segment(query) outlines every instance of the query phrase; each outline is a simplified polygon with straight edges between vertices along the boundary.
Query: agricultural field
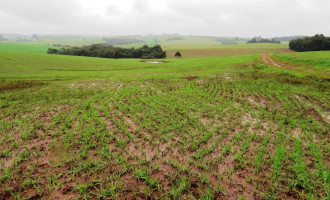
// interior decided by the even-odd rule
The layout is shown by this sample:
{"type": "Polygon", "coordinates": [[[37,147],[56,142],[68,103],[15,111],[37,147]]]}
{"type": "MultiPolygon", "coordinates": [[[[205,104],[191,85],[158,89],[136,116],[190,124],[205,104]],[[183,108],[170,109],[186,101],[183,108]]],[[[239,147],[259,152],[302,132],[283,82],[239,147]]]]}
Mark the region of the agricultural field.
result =
{"type": "Polygon", "coordinates": [[[166,51],[169,58],[174,58],[175,52],[180,51],[183,58],[206,58],[219,57],[239,55],[261,54],[262,53],[278,53],[293,52],[287,48],[287,44],[238,44],[236,45],[229,45],[202,47],[169,47],[165,48],[166,51]]]}
{"type": "Polygon", "coordinates": [[[128,48],[138,48],[145,44],[150,46],[157,45],[161,45],[163,49],[167,52],[167,57],[172,59],[177,51],[181,52],[183,58],[208,58],[229,56],[257,54],[264,53],[276,53],[291,52],[288,48],[288,42],[282,42],[282,44],[246,44],[247,39],[245,38],[219,37],[189,36],[173,35],[162,35],[132,36],[104,36],[64,35],[60,36],[56,35],[40,35],[38,41],[30,41],[31,37],[27,36],[21,37],[31,42],[14,42],[17,37],[10,36],[12,37],[6,36],[10,41],[0,42],[0,51],[28,52],[35,53],[46,53],[49,48],[61,48],[61,47],[51,45],[58,45],[79,46],[103,43],[107,43],[101,38],[114,38],[144,41],[141,43],[133,43],[118,45],[113,45],[117,47],[128,48]],[[227,41],[236,43],[238,44],[225,44],[220,41],[227,41]]]}
{"type": "Polygon", "coordinates": [[[145,44],[150,46],[155,45],[160,45],[167,48],[174,47],[210,47],[225,46],[225,42],[241,44],[246,43],[247,38],[221,37],[194,36],[188,36],[176,34],[164,34],[162,35],[138,35],[116,36],[106,35],[102,36],[84,35],[38,35],[37,39],[33,38],[27,35],[4,35],[5,38],[8,39],[6,42],[23,44],[27,43],[34,44],[44,44],[49,45],[58,44],[63,45],[78,46],[89,45],[99,43],[105,43],[105,39],[104,41],[103,38],[125,39],[137,40],[142,42],[134,42],[126,44],[116,45],[114,46],[124,47],[122,48],[140,47],[145,44]],[[25,42],[20,42],[21,39],[25,42]]]}
{"type": "Polygon", "coordinates": [[[303,52],[287,54],[279,54],[274,57],[283,62],[286,62],[287,65],[292,65],[297,68],[301,68],[303,70],[320,70],[325,71],[329,73],[330,71],[330,67],[329,69],[330,63],[330,55],[328,51],[323,51],[319,52],[303,52]]]}
{"type": "MultiPolygon", "coordinates": [[[[181,59],[168,58],[156,63],[150,63],[137,59],[106,59],[44,54],[41,46],[30,51],[2,48],[3,42],[0,46],[0,199],[328,199],[330,191],[330,111],[329,52],[288,53],[286,45],[266,44],[249,45],[243,44],[208,48],[220,52],[207,56],[199,56],[204,53],[194,52],[181,59]],[[264,54],[274,61],[266,64],[264,54]]],[[[203,51],[204,47],[185,48],[181,49],[203,51]]]]}
{"type": "Polygon", "coordinates": [[[100,43],[105,42],[102,40],[102,36],[77,35],[37,35],[37,39],[32,37],[31,35],[9,35],[3,34],[3,36],[8,40],[0,43],[5,43],[10,42],[8,43],[27,44],[25,43],[32,44],[36,44],[51,45],[55,44],[68,45],[76,46],[89,45],[95,43],[100,43]]]}
{"type": "Polygon", "coordinates": [[[37,53],[45,54],[47,52],[48,48],[58,48],[60,47],[51,46],[44,44],[38,44],[32,43],[34,44],[24,43],[6,43],[0,42],[0,50],[2,54],[5,52],[12,52],[16,53],[20,52],[37,53]]]}

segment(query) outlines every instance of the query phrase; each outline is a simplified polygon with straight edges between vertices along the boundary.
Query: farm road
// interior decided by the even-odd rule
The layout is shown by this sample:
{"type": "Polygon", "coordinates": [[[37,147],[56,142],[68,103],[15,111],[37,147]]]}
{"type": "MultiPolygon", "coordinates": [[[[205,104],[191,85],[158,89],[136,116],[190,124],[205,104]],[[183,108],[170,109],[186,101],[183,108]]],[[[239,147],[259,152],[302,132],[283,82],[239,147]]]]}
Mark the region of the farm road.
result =
{"type": "Polygon", "coordinates": [[[260,62],[264,64],[271,65],[276,67],[288,69],[288,67],[283,64],[278,62],[279,61],[276,61],[271,58],[271,54],[262,54],[260,58],[260,62]]]}

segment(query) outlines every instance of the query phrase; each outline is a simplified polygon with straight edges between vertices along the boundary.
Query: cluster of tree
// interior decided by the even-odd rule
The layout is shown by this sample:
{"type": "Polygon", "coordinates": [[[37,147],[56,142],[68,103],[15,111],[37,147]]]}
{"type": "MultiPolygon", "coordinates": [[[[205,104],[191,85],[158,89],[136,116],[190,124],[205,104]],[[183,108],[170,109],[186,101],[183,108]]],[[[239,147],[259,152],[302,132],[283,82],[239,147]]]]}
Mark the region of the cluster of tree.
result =
{"type": "Polygon", "coordinates": [[[300,52],[307,51],[315,51],[326,50],[330,50],[330,37],[327,37],[322,34],[317,34],[314,36],[310,37],[306,37],[295,39],[290,41],[289,46],[290,49],[296,51],[300,52]]]}
{"type": "Polygon", "coordinates": [[[16,39],[16,42],[28,42],[28,39],[23,38],[19,37],[16,39]]]}
{"type": "Polygon", "coordinates": [[[275,43],[280,44],[281,42],[274,39],[276,38],[271,39],[268,39],[262,38],[259,36],[260,37],[255,37],[248,41],[246,42],[249,43],[275,43]]]}
{"type": "Polygon", "coordinates": [[[93,57],[112,58],[137,58],[146,59],[165,58],[166,56],[166,52],[162,50],[161,46],[157,45],[152,47],[145,45],[139,48],[126,48],[114,47],[110,45],[104,44],[95,44],[86,46],[79,47],[65,48],[57,49],[49,48],[47,53],[50,54],[59,54],[66,55],[85,56],[93,57]]]}
{"type": "Polygon", "coordinates": [[[52,46],[63,47],[72,47],[70,45],[66,45],[56,44],[52,44],[52,46]]]}
{"type": "Polygon", "coordinates": [[[236,39],[232,40],[233,39],[220,38],[215,39],[220,42],[224,45],[225,45],[237,44],[236,40],[237,41],[236,39]]]}
{"type": "Polygon", "coordinates": [[[184,40],[184,38],[179,36],[177,37],[175,37],[167,38],[166,41],[171,41],[184,40]]]}
{"type": "Polygon", "coordinates": [[[237,36],[233,39],[236,41],[242,40],[237,36]]]}
{"type": "Polygon", "coordinates": [[[37,34],[33,34],[32,37],[31,41],[40,41],[40,40],[37,34]]]}
{"type": "Polygon", "coordinates": [[[7,38],[3,37],[3,35],[0,35],[0,41],[4,41],[9,40],[7,38]]]}
{"type": "Polygon", "coordinates": [[[290,41],[294,39],[301,38],[305,37],[303,36],[285,36],[283,37],[274,37],[275,40],[280,41],[290,41]]]}
{"type": "Polygon", "coordinates": [[[42,41],[38,38],[40,37],[36,34],[33,34],[30,39],[26,38],[26,36],[20,37],[22,36],[16,37],[16,42],[35,42],[42,41]]]}
{"type": "Polygon", "coordinates": [[[159,41],[156,35],[154,38],[154,44],[157,45],[160,41],[160,39],[159,41]]]}
{"type": "Polygon", "coordinates": [[[101,38],[110,45],[122,45],[136,43],[145,43],[145,41],[132,38],[107,38],[103,37],[105,38],[101,38]]]}

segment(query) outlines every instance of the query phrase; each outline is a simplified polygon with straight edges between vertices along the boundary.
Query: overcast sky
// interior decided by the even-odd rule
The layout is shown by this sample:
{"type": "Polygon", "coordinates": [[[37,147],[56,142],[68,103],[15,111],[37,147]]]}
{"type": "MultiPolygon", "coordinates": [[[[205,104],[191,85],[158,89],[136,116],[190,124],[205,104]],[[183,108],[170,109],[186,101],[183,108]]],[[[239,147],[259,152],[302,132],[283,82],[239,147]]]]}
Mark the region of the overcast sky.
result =
{"type": "Polygon", "coordinates": [[[39,34],[82,34],[115,35],[177,33],[187,35],[240,36],[249,37],[259,35],[266,37],[296,35],[312,35],[316,33],[322,33],[330,36],[330,0],[0,0],[0,33],[39,34]]]}

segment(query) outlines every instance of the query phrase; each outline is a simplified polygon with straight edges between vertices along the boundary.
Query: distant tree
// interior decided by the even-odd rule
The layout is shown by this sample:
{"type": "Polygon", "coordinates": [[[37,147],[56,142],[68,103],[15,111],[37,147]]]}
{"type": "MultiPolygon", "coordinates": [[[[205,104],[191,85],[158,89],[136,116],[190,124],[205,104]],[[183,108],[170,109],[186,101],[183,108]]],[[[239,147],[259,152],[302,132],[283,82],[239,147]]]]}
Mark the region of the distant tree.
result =
{"type": "Polygon", "coordinates": [[[0,41],[5,41],[9,39],[3,37],[3,35],[0,35],[0,41]]]}
{"type": "Polygon", "coordinates": [[[166,41],[171,41],[184,40],[184,38],[179,36],[175,37],[171,37],[166,39],[166,41]]]}
{"type": "Polygon", "coordinates": [[[275,37],[273,38],[277,41],[292,41],[290,40],[306,37],[304,36],[286,36],[282,37],[275,37]]]}
{"type": "Polygon", "coordinates": [[[266,39],[262,38],[259,36],[257,37],[255,37],[248,41],[247,43],[275,43],[280,44],[281,42],[274,39],[274,38],[270,40],[271,39],[266,39]]]}
{"type": "Polygon", "coordinates": [[[57,49],[49,48],[47,52],[49,54],[57,54],[58,52],[58,50],[57,49]]]}
{"type": "Polygon", "coordinates": [[[32,41],[39,41],[39,38],[37,34],[33,34],[32,37],[32,41]]]}
{"type": "Polygon", "coordinates": [[[253,38],[246,43],[258,43],[257,39],[255,37],[253,38]]]}
{"type": "Polygon", "coordinates": [[[140,58],[145,59],[162,58],[166,58],[166,52],[162,50],[162,49],[160,45],[156,45],[152,47],[145,45],[142,47],[136,49],[134,48],[126,48],[114,47],[110,45],[106,44],[94,44],[92,45],[84,46],[80,47],[76,47],[56,49],[49,48],[47,53],[50,54],[59,54],[66,55],[85,56],[93,57],[112,58],[140,58]]]}
{"type": "Polygon", "coordinates": [[[226,45],[237,44],[236,39],[226,38],[221,37],[219,38],[215,38],[217,39],[215,40],[220,42],[224,45],[226,45]]]}
{"type": "Polygon", "coordinates": [[[181,54],[178,50],[175,54],[176,59],[177,58],[181,58],[181,54]]]}
{"type": "Polygon", "coordinates": [[[102,38],[104,41],[111,45],[122,45],[136,43],[146,43],[145,41],[136,39],[134,38],[122,37],[124,38],[104,38],[106,37],[102,38]]]}
{"type": "Polygon", "coordinates": [[[16,40],[16,42],[27,42],[28,40],[24,38],[18,37],[16,40]]]}
{"type": "Polygon", "coordinates": [[[151,47],[151,51],[153,55],[153,58],[165,58],[166,56],[166,52],[162,50],[161,46],[160,45],[156,45],[153,47],[151,47]]]}

